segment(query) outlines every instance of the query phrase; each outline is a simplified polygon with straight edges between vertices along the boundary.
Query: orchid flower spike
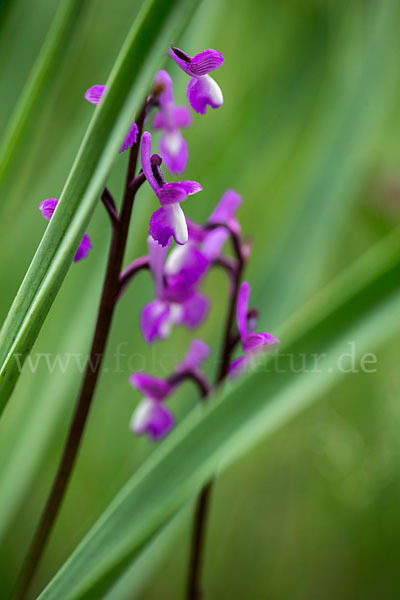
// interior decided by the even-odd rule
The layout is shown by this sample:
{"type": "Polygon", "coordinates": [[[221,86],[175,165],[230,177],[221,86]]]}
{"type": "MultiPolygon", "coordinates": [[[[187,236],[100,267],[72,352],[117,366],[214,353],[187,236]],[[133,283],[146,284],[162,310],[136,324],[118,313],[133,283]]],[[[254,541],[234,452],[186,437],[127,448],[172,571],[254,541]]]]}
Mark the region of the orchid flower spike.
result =
{"type": "MultiPolygon", "coordinates": [[[[89,102],[93,104],[98,105],[103,97],[106,91],[106,85],[94,85],[87,90],[84,97],[89,102]]],[[[138,133],[139,133],[137,124],[133,122],[130,127],[127,133],[120,149],[119,154],[131,148],[137,141],[138,133]]]]}
{"type": "Polygon", "coordinates": [[[149,234],[164,247],[170,242],[171,235],[177,244],[185,244],[188,240],[188,233],[186,220],[180,204],[183,201],[190,195],[200,192],[202,188],[200,184],[194,181],[184,181],[173,183],[166,183],[160,169],[161,159],[158,155],[151,156],[151,134],[145,131],[142,136],[141,145],[141,163],[143,172],[148,182],[152,188],[160,202],[161,207],[151,216],[149,234]]]}
{"type": "Polygon", "coordinates": [[[178,174],[182,173],[185,169],[188,157],[188,153],[187,144],[180,131],[181,128],[185,128],[191,125],[192,118],[189,109],[184,106],[175,106],[173,97],[171,76],[164,70],[160,70],[155,77],[155,86],[162,90],[158,96],[158,100],[159,110],[155,116],[153,123],[153,129],[163,131],[160,143],[160,151],[163,161],[170,172],[178,174]]]}
{"type": "MultiPolygon", "coordinates": [[[[140,391],[144,397],[136,409],[132,417],[130,427],[132,433],[140,435],[145,433],[151,441],[155,441],[165,436],[174,427],[174,419],[170,411],[165,407],[164,402],[173,392],[179,383],[173,383],[174,380],[156,378],[140,372],[131,374],[130,381],[131,385],[140,391]]],[[[210,351],[208,346],[199,339],[194,339],[191,344],[184,360],[176,366],[175,370],[178,374],[187,371],[196,371],[208,356],[210,351]]]]}
{"type": "MultiPolygon", "coordinates": [[[[49,221],[50,221],[52,217],[56,207],[58,203],[58,199],[51,198],[43,201],[39,206],[39,210],[41,211],[42,217],[49,221]]],[[[92,247],[91,242],[87,233],[85,233],[74,257],[74,263],[79,261],[87,256],[92,247]]]]}
{"type": "Polygon", "coordinates": [[[206,50],[192,57],[189,56],[181,50],[173,46],[169,51],[169,55],[182,69],[186,73],[191,76],[187,89],[187,96],[189,103],[195,112],[205,115],[208,104],[212,108],[219,108],[223,103],[223,94],[218,84],[207,74],[223,65],[224,59],[221,53],[213,49],[206,50]]]}
{"type": "Polygon", "coordinates": [[[261,354],[270,353],[276,349],[280,344],[279,340],[269,333],[255,333],[255,319],[249,315],[248,307],[250,294],[250,286],[248,282],[243,282],[240,288],[237,303],[237,318],[239,333],[244,355],[233,362],[230,367],[229,371],[230,375],[235,375],[244,371],[251,362],[253,358],[261,354]]]}
{"type": "MultiPolygon", "coordinates": [[[[190,329],[196,328],[206,317],[209,307],[209,300],[197,291],[196,286],[198,279],[192,275],[190,268],[184,267],[179,278],[177,274],[170,282],[164,265],[167,247],[163,247],[150,236],[148,239],[150,267],[155,285],[155,293],[156,299],[145,306],[141,315],[141,328],[145,341],[151,344],[156,339],[164,339],[168,337],[174,325],[183,325],[190,329]]],[[[193,269],[196,274],[201,265],[193,264],[193,269]]]]}

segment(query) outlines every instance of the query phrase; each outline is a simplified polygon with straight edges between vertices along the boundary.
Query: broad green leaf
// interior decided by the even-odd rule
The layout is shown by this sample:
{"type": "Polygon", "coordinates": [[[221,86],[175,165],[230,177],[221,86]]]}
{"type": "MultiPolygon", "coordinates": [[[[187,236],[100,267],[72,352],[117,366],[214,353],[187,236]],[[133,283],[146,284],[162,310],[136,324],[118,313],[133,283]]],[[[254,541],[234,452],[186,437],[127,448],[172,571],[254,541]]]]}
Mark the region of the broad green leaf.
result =
{"type": "Polygon", "coordinates": [[[41,600],[97,598],[107,589],[154,535],[200,488],[213,472],[225,466],[296,414],[335,383],[348,367],[340,360],[354,347],[354,355],[359,369],[361,357],[375,349],[376,345],[395,331],[400,303],[400,240],[397,231],[371,250],[280,331],[284,343],[279,355],[279,365],[272,356],[258,369],[225,389],[204,408],[199,406],[151,456],[125,486],[40,596],[41,600]],[[299,372],[298,358],[305,354],[303,372],[299,372]],[[315,367],[315,354],[320,359],[315,367]]]}
{"type": "Polygon", "coordinates": [[[0,335],[0,408],[4,408],[18,377],[18,370],[13,356],[18,353],[24,359],[29,352],[72,260],[75,251],[96,205],[101,191],[128,126],[147,93],[153,76],[165,53],[169,43],[179,34],[196,7],[196,2],[180,0],[148,0],[143,6],[130,32],[112,71],[108,83],[109,88],[104,100],[96,110],[62,193],[60,201],[11,308],[0,335]]]}
{"type": "Polygon", "coordinates": [[[63,0],[59,6],[51,28],[39,54],[9,122],[7,130],[1,140],[0,149],[0,185],[13,157],[16,149],[22,138],[26,124],[27,124],[35,106],[41,97],[45,84],[50,74],[57,66],[60,55],[80,13],[88,0],[63,0]]]}

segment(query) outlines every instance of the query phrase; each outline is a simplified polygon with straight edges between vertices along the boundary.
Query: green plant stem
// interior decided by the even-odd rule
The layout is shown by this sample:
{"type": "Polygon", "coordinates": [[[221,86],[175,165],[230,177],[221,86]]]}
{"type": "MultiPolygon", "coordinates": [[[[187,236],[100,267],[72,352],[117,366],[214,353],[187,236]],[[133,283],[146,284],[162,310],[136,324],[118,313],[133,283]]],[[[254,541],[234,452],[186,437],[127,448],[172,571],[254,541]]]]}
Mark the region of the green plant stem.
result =
{"type": "MultiPolygon", "coordinates": [[[[186,594],[186,600],[198,600],[204,595],[201,587],[202,567],[204,559],[204,546],[211,496],[214,484],[214,479],[210,479],[202,489],[197,499],[193,522],[186,594]]],[[[245,263],[245,259],[243,255],[239,236],[230,230],[233,248],[236,256],[236,269],[230,271],[233,275],[230,281],[231,286],[229,300],[229,304],[225,327],[221,358],[221,366],[217,377],[216,386],[221,385],[227,376],[233,351],[238,339],[233,333],[237,301],[245,263]]],[[[209,229],[214,229],[221,224],[210,225],[209,229]]]]}
{"type": "MultiPolygon", "coordinates": [[[[145,180],[143,173],[135,177],[141,134],[148,104],[146,101],[136,121],[139,129],[138,141],[132,148],[130,153],[123,200],[120,215],[112,220],[112,237],[94,335],[88,360],[81,388],[63,452],[49,495],[17,583],[13,598],[19,600],[25,598],[38,567],[67,489],[80,446],[98,380],[115,309],[119,287],[119,281],[127,240],[132,211],[136,192],[145,180]]],[[[104,195],[108,195],[106,190],[103,195],[104,203],[104,195]]]]}

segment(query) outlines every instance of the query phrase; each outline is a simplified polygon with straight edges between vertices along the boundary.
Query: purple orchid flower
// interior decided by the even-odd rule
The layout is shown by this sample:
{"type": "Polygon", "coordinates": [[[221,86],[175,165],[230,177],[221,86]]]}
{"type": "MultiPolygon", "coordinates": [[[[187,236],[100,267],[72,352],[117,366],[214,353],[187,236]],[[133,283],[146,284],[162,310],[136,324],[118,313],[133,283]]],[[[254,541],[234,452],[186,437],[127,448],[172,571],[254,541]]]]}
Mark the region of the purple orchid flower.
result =
{"type": "Polygon", "coordinates": [[[159,86],[162,90],[158,97],[159,111],[155,116],[153,123],[153,129],[163,131],[160,143],[160,150],[162,158],[166,166],[171,173],[179,174],[183,172],[187,164],[188,154],[187,143],[180,132],[180,128],[185,128],[190,126],[192,119],[189,110],[183,106],[175,106],[173,97],[172,86],[172,81],[169,75],[165,70],[160,70],[155,77],[155,86],[159,86]]]}
{"type": "MultiPolygon", "coordinates": [[[[93,104],[98,105],[103,97],[106,90],[106,85],[94,85],[87,90],[84,97],[89,102],[93,104]]],[[[131,148],[137,141],[138,133],[139,133],[137,124],[133,122],[130,127],[119,151],[121,153],[131,148]]]]}
{"type": "MultiPolygon", "coordinates": [[[[174,427],[174,418],[170,411],[165,407],[163,403],[171,394],[179,384],[167,379],[156,378],[143,373],[133,373],[130,378],[131,385],[137,389],[145,396],[137,407],[132,417],[130,427],[132,432],[139,435],[146,434],[150,440],[155,441],[165,436],[174,427]]],[[[209,349],[207,345],[198,338],[192,341],[187,354],[183,361],[175,369],[177,373],[181,373],[185,371],[196,371],[209,355],[209,349]]]]}
{"type": "Polygon", "coordinates": [[[243,282],[240,288],[237,303],[237,318],[239,333],[244,354],[243,356],[238,358],[230,365],[229,374],[234,376],[244,371],[254,358],[260,354],[269,353],[276,349],[280,344],[279,340],[269,333],[255,333],[255,319],[249,318],[248,307],[250,295],[250,286],[248,282],[243,282]]]}
{"type": "Polygon", "coordinates": [[[208,104],[212,108],[219,108],[223,103],[223,94],[218,84],[207,74],[223,65],[224,59],[221,53],[212,49],[206,50],[192,57],[189,56],[181,50],[173,46],[169,51],[169,56],[182,68],[184,72],[191,76],[187,89],[187,96],[189,103],[195,112],[205,115],[208,104]]]}
{"type": "Polygon", "coordinates": [[[195,287],[197,280],[192,278],[188,268],[181,278],[175,277],[170,280],[164,265],[167,247],[163,247],[150,236],[148,239],[150,268],[154,279],[156,299],[145,306],[141,316],[141,329],[146,342],[151,343],[156,339],[166,339],[174,325],[183,325],[193,330],[203,321],[207,314],[209,306],[209,300],[197,291],[195,287]]]}
{"type": "Polygon", "coordinates": [[[163,247],[167,246],[172,235],[177,244],[185,244],[188,239],[188,233],[186,220],[180,204],[183,201],[190,195],[200,192],[202,188],[200,184],[194,181],[184,181],[172,183],[166,183],[164,179],[160,168],[161,158],[157,155],[151,156],[151,134],[145,131],[142,136],[141,145],[141,161],[143,172],[148,182],[154,191],[160,202],[161,207],[151,216],[149,232],[153,239],[158,241],[163,247]]]}
{"type": "MultiPolygon", "coordinates": [[[[43,201],[39,206],[39,210],[41,211],[42,217],[49,221],[50,221],[52,217],[58,203],[58,199],[51,198],[43,201]]],[[[74,257],[74,262],[78,262],[87,256],[92,247],[91,242],[87,233],[85,233],[74,257]]]]}
{"type": "Polygon", "coordinates": [[[166,435],[172,428],[174,424],[174,418],[168,409],[162,403],[171,393],[174,387],[164,379],[160,379],[141,373],[133,373],[130,378],[131,385],[140,391],[145,396],[136,409],[133,415],[130,426],[132,432],[139,435],[146,433],[151,440],[156,440],[166,435]]]}
{"type": "Polygon", "coordinates": [[[208,230],[188,220],[188,243],[183,246],[177,246],[170,253],[166,263],[165,270],[169,285],[176,290],[180,289],[184,290],[199,283],[207,272],[212,263],[220,257],[225,243],[229,236],[229,229],[239,234],[240,227],[235,214],[242,201],[241,196],[232,190],[227,190],[224,194],[208,220],[208,224],[221,224],[225,225],[212,230],[208,230]]]}

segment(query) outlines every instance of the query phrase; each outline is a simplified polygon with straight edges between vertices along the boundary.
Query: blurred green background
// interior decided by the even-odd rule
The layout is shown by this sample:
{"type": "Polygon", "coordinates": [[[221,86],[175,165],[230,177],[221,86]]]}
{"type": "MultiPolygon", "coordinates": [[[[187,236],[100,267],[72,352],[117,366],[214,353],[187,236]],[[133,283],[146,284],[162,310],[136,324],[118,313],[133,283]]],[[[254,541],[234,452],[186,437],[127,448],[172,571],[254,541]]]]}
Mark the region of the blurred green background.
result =
{"type": "MultiPolygon", "coordinates": [[[[225,65],[214,74],[225,95],[224,107],[196,117],[186,134],[191,154],[185,177],[201,181],[205,192],[186,203],[185,212],[190,218],[204,222],[226,187],[234,188],[245,197],[240,217],[243,229],[255,239],[248,275],[261,313],[260,328],[276,332],[293,312],[364,251],[398,224],[400,208],[399,90],[400,4],[393,0],[287,0],[214,2],[205,0],[180,44],[190,54],[212,47],[224,53],[225,65]]],[[[352,373],[318,404],[238,462],[219,478],[213,500],[205,566],[206,599],[261,599],[392,599],[399,597],[400,473],[399,340],[392,339],[382,348],[370,348],[379,357],[376,374],[352,373]]],[[[42,199],[59,196],[94,108],[82,99],[87,87],[104,82],[141,3],[130,0],[86,0],[62,50],[56,69],[50,73],[0,190],[0,318],[4,318],[46,226],[37,208],[42,199]]],[[[152,296],[152,284],[144,273],[124,297],[114,323],[105,366],[76,470],[35,585],[36,593],[55,572],[130,475],[153,448],[146,440],[132,437],[127,424],[140,396],[128,385],[129,372],[141,367],[139,355],[146,358],[146,368],[156,373],[162,358],[166,370],[186,349],[190,335],[177,329],[168,341],[146,348],[138,330],[139,311],[152,296]],[[115,353],[120,343],[123,356],[116,373],[115,353]]],[[[25,369],[0,425],[0,595],[7,599],[48,490],[60,454],[81,376],[73,360],[64,373],[57,366],[51,374],[42,361],[34,374],[25,369]]],[[[94,247],[87,260],[72,267],[33,350],[48,354],[87,353],[101,287],[109,235],[109,222],[100,206],[88,228],[94,247]]],[[[5,128],[59,4],[56,0],[4,0],[0,5],[0,136],[5,128]]],[[[190,510],[189,506],[139,575],[128,575],[110,593],[108,598],[181,599],[186,572],[190,510]]],[[[203,289],[215,300],[210,317],[198,332],[217,353],[227,284],[222,273],[212,272],[203,289]]],[[[136,203],[127,260],[144,253],[148,219],[156,207],[156,199],[145,189],[136,203]]],[[[188,385],[170,403],[179,418],[185,415],[197,400],[188,385]]],[[[170,61],[166,67],[173,77],[176,100],[184,103],[187,78],[170,61]]],[[[109,185],[118,198],[126,160],[123,154],[116,162],[109,185]]]]}

